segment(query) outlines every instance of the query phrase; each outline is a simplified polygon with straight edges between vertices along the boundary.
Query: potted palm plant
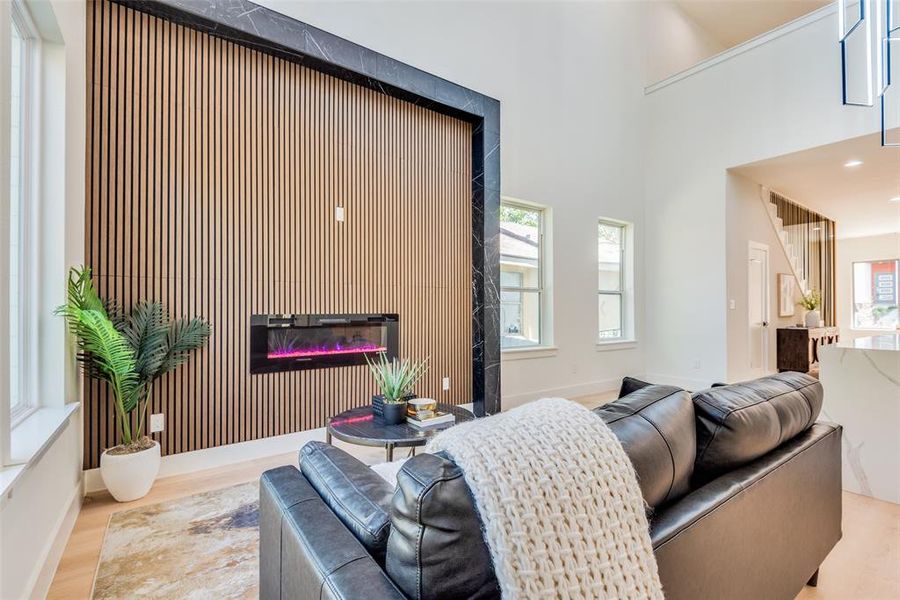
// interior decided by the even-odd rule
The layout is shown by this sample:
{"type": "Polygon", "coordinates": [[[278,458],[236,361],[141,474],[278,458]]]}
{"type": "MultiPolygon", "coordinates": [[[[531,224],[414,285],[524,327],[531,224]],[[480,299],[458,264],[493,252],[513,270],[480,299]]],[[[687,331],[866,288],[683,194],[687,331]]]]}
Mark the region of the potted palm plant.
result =
{"type": "Polygon", "coordinates": [[[428,359],[421,361],[413,361],[409,359],[397,360],[389,360],[384,353],[379,353],[378,358],[374,360],[365,355],[366,360],[381,394],[373,396],[373,408],[376,414],[380,413],[381,417],[385,424],[392,425],[402,423],[406,416],[406,404],[409,399],[415,397],[411,392],[414,385],[418,382],[428,369],[427,363],[428,359]]]}
{"type": "Polygon", "coordinates": [[[137,499],[146,495],[158,474],[160,459],[160,445],[143,433],[154,383],[159,377],[188,360],[192,351],[203,346],[210,335],[209,323],[198,318],[169,321],[161,304],[157,302],[138,302],[127,315],[112,303],[101,300],[93,287],[90,268],[74,268],[70,270],[66,304],[57,309],[57,313],[64,316],[78,346],[78,359],[86,376],[107,382],[111,390],[120,444],[106,450],[101,456],[101,476],[107,488],[116,500],[123,502],[137,499]]]}
{"type": "Polygon", "coordinates": [[[811,328],[819,327],[821,322],[821,316],[818,310],[822,302],[821,293],[817,290],[812,290],[808,293],[803,295],[802,298],[798,304],[808,311],[805,316],[805,323],[806,327],[811,328]]]}

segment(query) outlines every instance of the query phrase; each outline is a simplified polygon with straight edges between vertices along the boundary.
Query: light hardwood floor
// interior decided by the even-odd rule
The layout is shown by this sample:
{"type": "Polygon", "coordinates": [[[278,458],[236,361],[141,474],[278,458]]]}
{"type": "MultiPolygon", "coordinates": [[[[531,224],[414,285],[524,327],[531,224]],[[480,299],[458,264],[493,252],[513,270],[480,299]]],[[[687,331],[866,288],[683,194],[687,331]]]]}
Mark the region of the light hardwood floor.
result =
{"type": "MultiPolygon", "coordinates": [[[[822,565],[818,588],[805,588],[797,598],[801,600],[884,600],[900,598],[900,506],[845,492],[843,510],[843,538],[822,565]]],[[[296,453],[290,453],[190,474],[160,479],[144,499],[119,505],[106,492],[86,498],[54,578],[48,599],[72,600],[89,598],[109,516],[115,512],[239,484],[257,479],[263,471],[281,465],[296,464],[296,453]]],[[[369,464],[384,461],[384,455],[381,449],[335,443],[369,464]]],[[[610,400],[609,394],[578,399],[586,405],[594,406],[610,400]]]]}

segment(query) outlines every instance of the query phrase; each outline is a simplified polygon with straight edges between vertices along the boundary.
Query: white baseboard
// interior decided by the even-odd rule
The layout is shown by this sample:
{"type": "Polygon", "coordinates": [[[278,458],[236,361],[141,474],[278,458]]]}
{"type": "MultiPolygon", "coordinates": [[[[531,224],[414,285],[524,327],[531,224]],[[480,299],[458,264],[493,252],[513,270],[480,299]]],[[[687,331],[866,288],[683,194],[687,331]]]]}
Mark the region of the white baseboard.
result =
{"type": "Polygon", "coordinates": [[[57,567],[65,549],[81,508],[82,502],[82,486],[78,485],[73,490],[67,503],[65,512],[61,515],[55,528],[55,533],[42,555],[43,559],[40,563],[40,568],[35,571],[33,578],[26,589],[30,589],[29,598],[46,598],[56,572],[57,567]]]}
{"type": "MultiPolygon", "coordinates": [[[[316,440],[325,441],[325,427],[317,429],[216,447],[166,456],[162,458],[160,470],[158,477],[166,477],[199,471],[266,457],[298,451],[307,441],[316,440]]],[[[84,471],[85,479],[85,494],[106,490],[98,468],[84,471]]]]}
{"type": "Polygon", "coordinates": [[[621,379],[617,378],[547,389],[519,394],[509,395],[503,394],[501,402],[501,406],[504,411],[541,398],[552,397],[572,398],[611,391],[618,390],[621,384],[621,379]]]}

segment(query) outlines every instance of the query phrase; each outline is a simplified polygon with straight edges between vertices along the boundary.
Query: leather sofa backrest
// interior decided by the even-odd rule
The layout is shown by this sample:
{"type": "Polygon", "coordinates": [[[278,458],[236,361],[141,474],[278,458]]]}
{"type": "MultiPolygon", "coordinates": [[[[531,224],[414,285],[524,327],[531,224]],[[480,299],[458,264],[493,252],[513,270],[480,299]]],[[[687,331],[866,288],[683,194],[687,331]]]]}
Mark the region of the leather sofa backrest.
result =
{"type": "Polygon", "coordinates": [[[500,594],[488,547],[483,536],[480,518],[461,469],[443,453],[418,455],[408,460],[398,473],[397,486],[392,503],[392,523],[387,545],[385,568],[392,581],[410,598],[425,600],[447,600],[459,598],[499,598],[500,594]]]}
{"type": "Polygon", "coordinates": [[[383,562],[390,528],[390,504],[394,488],[360,461],[332,445],[312,440],[301,448],[299,458],[300,470],[325,503],[377,561],[383,562]]]}
{"type": "Polygon", "coordinates": [[[594,409],[616,435],[634,466],[645,502],[653,509],[676,500],[688,492],[694,467],[696,451],[696,434],[694,408],[689,394],[677,387],[645,384],[618,400],[594,409]]]}
{"type": "Polygon", "coordinates": [[[716,387],[694,393],[693,399],[697,422],[697,453],[695,472],[701,482],[726,471],[736,468],[764,455],[809,428],[817,419],[823,403],[823,390],[819,381],[809,375],[793,372],[787,372],[736,384],[716,387]]]}

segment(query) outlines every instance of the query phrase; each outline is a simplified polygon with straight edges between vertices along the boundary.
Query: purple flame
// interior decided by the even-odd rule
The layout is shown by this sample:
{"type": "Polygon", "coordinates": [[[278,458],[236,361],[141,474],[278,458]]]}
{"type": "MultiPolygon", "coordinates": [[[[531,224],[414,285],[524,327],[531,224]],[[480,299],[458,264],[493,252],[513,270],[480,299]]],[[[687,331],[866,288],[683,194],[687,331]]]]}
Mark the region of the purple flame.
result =
{"type": "Polygon", "coordinates": [[[266,358],[273,359],[298,358],[330,355],[357,354],[373,352],[386,352],[388,348],[372,343],[367,343],[349,347],[344,347],[339,344],[333,347],[319,347],[302,349],[286,348],[277,349],[268,353],[266,358]]]}

